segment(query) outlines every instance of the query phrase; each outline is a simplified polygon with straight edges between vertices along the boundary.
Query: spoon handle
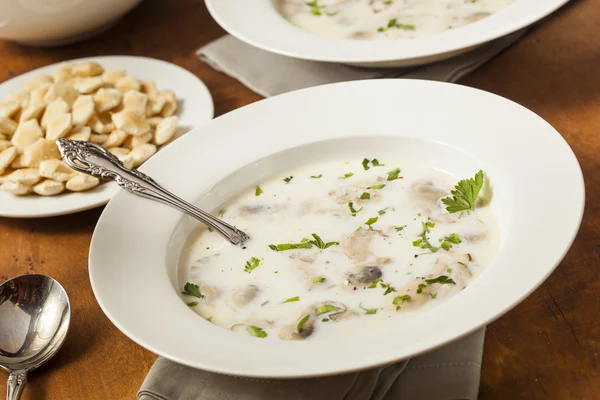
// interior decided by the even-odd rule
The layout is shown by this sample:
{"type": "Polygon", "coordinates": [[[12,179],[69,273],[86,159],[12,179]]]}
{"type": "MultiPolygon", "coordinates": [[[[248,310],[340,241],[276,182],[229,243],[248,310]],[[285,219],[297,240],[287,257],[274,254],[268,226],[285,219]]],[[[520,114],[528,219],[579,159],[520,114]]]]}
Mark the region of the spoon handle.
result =
{"type": "Polygon", "coordinates": [[[140,171],[126,168],[120,160],[101,146],[94,143],[58,138],[57,145],[66,164],[74,170],[104,179],[114,179],[119,186],[133,194],[171,206],[197,219],[206,225],[214,229],[234,245],[241,245],[249,238],[247,234],[222,220],[207,213],[173,194],[158,184],[150,177],[140,171]]]}
{"type": "Polygon", "coordinates": [[[8,377],[7,386],[7,400],[18,400],[23,392],[25,385],[27,381],[27,370],[17,370],[15,371],[11,371],[8,377]]]}

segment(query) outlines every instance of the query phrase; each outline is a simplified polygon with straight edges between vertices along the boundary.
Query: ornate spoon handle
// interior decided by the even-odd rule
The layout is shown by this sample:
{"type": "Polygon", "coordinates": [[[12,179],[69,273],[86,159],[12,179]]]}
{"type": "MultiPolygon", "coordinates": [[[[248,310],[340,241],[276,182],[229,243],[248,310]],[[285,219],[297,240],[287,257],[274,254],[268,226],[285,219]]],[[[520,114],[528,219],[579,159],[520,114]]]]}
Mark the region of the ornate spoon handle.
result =
{"type": "Polygon", "coordinates": [[[234,245],[242,245],[249,237],[246,233],[207,213],[171,193],[158,184],[150,177],[137,170],[127,169],[117,157],[102,147],[94,143],[58,138],[57,145],[66,164],[74,170],[104,179],[114,179],[119,186],[133,194],[163,203],[190,215],[218,232],[234,245]]]}

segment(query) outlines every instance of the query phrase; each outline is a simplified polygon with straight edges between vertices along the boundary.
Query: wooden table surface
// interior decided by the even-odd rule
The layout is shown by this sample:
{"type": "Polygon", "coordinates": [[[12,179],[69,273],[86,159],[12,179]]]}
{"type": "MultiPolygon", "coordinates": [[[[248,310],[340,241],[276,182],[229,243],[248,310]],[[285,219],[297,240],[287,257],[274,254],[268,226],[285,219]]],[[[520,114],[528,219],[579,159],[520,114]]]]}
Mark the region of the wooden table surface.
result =
{"type": "MultiPolygon", "coordinates": [[[[600,205],[595,195],[600,195],[600,54],[600,2],[596,0],[575,0],[514,46],[461,82],[511,99],[533,110],[551,123],[571,145],[581,164],[586,181],[587,201],[583,223],[573,246],[562,263],[547,281],[521,304],[488,327],[485,347],[480,395],[480,399],[600,399],[600,278],[600,205]]],[[[53,359],[30,376],[23,399],[133,399],[156,356],[135,344],[117,330],[102,313],[93,295],[88,278],[87,259],[91,235],[102,209],[95,210],[62,217],[26,220],[0,219],[0,282],[17,275],[35,273],[51,275],[63,284],[70,296],[72,307],[71,328],[65,345],[53,359]]],[[[193,55],[196,49],[224,33],[208,14],[201,0],[146,0],[110,30],[89,41],[60,48],[36,49],[0,41],[0,81],[42,66],[69,59],[97,55],[135,55],[153,57],[173,62],[193,72],[206,83],[214,98],[217,116],[260,99],[257,95],[233,79],[211,69],[193,55]]],[[[532,234],[552,235],[552,232],[535,232],[532,226],[532,234]]]]}

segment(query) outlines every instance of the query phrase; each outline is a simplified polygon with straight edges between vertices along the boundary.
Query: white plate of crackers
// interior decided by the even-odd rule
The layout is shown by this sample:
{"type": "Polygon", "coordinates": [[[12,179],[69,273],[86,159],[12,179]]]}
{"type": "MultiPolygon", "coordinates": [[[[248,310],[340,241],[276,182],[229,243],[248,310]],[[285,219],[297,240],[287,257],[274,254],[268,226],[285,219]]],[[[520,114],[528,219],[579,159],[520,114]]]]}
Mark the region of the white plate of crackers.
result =
{"type": "Polygon", "coordinates": [[[47,217],[73,213],[105,205],[120,188],[113,182],[101,182],[97,178],[76,172],[67,167],[61,159],[55,140],[61,137],[98,143],[116,155],[127,167],[138,168],[158,151],[187,132],[208,122],[213,118],[213,103],[209,91],[199,78],[185,69],[161,60],[129,56],[107,56],[73,60],[41,68],[24,74],[0,84],[0,217],[26,218],[47,217]]]}

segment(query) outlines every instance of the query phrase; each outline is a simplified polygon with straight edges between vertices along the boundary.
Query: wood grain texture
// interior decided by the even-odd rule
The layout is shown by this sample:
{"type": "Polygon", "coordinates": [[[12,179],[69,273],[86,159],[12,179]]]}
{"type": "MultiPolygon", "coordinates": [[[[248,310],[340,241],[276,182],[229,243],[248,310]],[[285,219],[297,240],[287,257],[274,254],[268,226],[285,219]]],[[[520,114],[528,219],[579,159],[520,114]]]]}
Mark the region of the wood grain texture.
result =
{"type": "MultiPolygon", "coordinates": [[[[552,276],[524,302],[488,327],[482,374],[481,399],[600,399],[600,281],[597,277],[600,264],[600,205],[597,199],[600,189],[600,53],[600,3],[596,0],[574,0],[573,4],[560,11],[514,46],[461,82],[511,99],[533,110],[554,125],[573,148],[582,166],[586,182],[586,210],[581,229],[571,250],[552,276]]],[[[102,313],[92,293],[87,272],[87,256],[92,232],[102,210],[97,209],[69,216],[35,220],[0,219],[0,281],[22,274],[35,272],[53,276],[65,286],[72,302],[72,322],[67,342],[54,359],[31,375],[23,399],[133,399],[155,357],[135,344],[118,331],[102,313]]],[[[97,55],[136,55],[153,57],[173,62],[193,72],[206,83],[214,98],[217,116],[260,99],[257,95],[233,79],[213,70],[195,57],[194,50],[224,33],[210,17],[201,0],[146,0],[110,30],[91,40],[59,48],[37,49],[0,41],[0,81],[48,64],[75,58],[97,55]]]]}

